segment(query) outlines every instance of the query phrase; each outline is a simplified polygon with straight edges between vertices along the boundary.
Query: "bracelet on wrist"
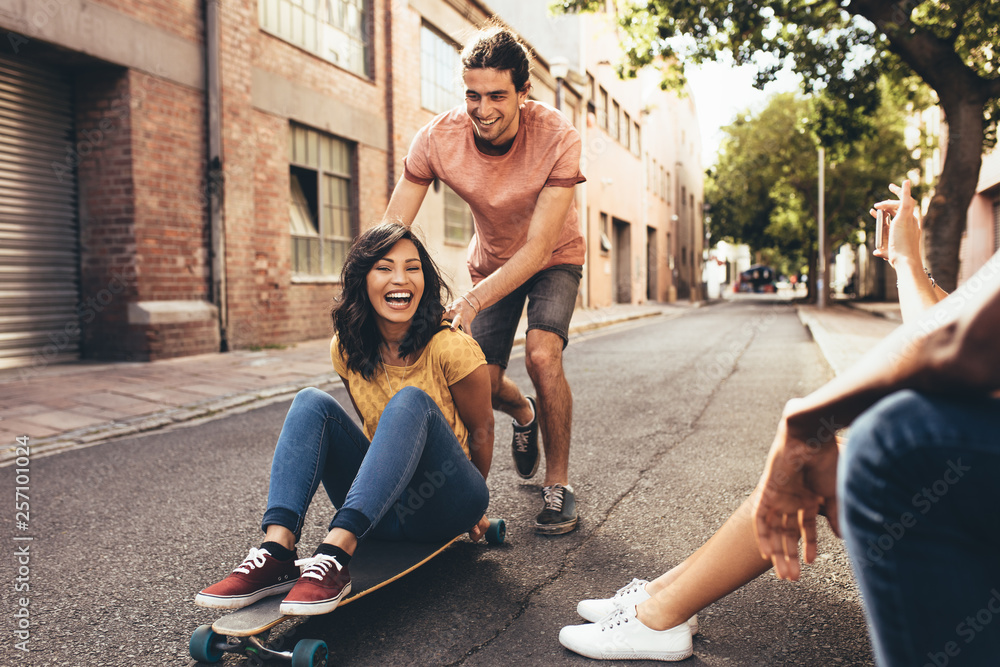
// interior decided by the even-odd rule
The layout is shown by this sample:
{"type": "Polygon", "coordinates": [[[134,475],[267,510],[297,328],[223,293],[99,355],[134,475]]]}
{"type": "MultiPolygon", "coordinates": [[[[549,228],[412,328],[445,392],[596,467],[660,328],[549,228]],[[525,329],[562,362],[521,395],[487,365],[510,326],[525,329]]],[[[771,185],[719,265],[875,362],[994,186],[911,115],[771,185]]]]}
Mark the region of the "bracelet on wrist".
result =
{"type": "Polygon", "coordinates": [[[930,282],[932,290],[936,287],[936,282],[931,273],[930,270],[925,267],[924,266],[924,271],[926,274],[930,282]]]}
{"type": "Polygon", "coordinates": [[[472,290],[466,293],[466,297],[470,297],[475,301],[474,306],[477,312],[477,313],[483,309],[480,299],[472,290]]]}
{"type": "Polygon", "coordinates": [[[460,299],[462,299],[473,309],[475,314],[478,315],[479,311],[479,309],[465,296],[467,295],[461,295],[460,299]]]}

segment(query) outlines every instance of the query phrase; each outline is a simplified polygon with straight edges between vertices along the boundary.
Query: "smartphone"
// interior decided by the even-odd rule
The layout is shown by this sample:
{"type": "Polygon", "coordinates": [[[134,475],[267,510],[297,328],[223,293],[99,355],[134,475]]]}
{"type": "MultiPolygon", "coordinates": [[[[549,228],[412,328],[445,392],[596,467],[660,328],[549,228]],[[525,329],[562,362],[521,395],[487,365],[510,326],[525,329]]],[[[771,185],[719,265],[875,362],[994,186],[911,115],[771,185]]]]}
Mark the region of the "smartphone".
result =
{"type": "Polygon", "coordinates": [[[887,249],[889,237],[889,216],[885,210],[879,210],[876,212],[875,245],[876,248],[885,252],[887,249]]]}

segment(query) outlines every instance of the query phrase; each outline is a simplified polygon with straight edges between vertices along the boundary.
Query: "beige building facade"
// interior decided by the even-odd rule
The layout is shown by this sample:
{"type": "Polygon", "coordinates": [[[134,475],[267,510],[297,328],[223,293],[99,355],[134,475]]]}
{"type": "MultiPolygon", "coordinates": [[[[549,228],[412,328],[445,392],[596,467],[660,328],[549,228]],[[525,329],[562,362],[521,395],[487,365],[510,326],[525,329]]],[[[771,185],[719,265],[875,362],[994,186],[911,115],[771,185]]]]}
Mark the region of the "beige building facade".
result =
{"type": "Polygon", "coordinates": [[[636,78],[621,80],[615,71],[622,54],[613,19],[607,14],[548,16],[543,3],[524,3],[513,0],[493,0],[490,6],[530,42],[544,65],[560,61],[567,70],[559,83],[562,111],[577,125],[583,144],[581,168],[588,181],[576,188],[588,249],[580,302],[585,307],[601,307],[616,303],[670,302],[679,299],[702,299],[702,275],[704,236],[701,142],[694,98],[689,93],[681,96],[660,90],[661,73],[649,67],[636,78]]]}

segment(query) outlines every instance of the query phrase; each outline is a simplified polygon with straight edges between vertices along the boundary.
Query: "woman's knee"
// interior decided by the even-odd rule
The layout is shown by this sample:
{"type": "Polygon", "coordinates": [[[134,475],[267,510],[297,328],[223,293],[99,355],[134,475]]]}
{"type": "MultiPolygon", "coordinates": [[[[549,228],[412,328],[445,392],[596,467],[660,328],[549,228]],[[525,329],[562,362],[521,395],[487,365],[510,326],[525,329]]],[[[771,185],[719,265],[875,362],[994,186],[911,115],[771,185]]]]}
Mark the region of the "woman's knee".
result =
{"type": "Polygon", "coordinates": [[[307,387],[297,392],[292,403],[292,409],[310,409],[322,406],[326,406],[332,403],[337,404],[336,400],[326,392],[314,387],[307,387]]]}
{"type": "Polygon", "coordinates": [[[397,391],[386,405],[386,410],[404,405],[408,407],[415,407],[418,409],[424,409],[436,405],[429,395],[422,389],[412,386],[406,386],[397,391]]]}

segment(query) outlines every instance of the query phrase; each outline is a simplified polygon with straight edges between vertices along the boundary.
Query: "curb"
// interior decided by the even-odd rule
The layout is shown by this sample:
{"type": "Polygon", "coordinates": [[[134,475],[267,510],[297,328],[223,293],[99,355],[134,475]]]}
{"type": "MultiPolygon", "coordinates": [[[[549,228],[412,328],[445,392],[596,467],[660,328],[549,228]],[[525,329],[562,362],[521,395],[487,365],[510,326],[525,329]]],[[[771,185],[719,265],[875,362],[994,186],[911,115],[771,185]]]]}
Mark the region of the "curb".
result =
{"type": "MultiPolygon", "coordinates": [[[[162,430],[172,426],[206,421],[223,416],[247,411],[289,398],[305,386],[316,386],[326,391],[342,384],[339,379],[331,382],[329,373],[293,383],[288,383],[251,393],[235,394],[219,398],[212,398],[164,411],[91,427],[82,428],[43,438],[31,439],[32,458],[45,456],[68,450],[95,445],[111,439],[162,430]]],[[[12,446],[0,450],[0,467],[8,466],[14,461],[16,448],[12,446]]]]}
{"type": "MultiPolygon", "coordinates": [[[[64,451],[91,446],[113,439],[157,431],[184,424],[188,425],[259,408],[283,400],[291,399],[301,388],[312,386],[328,391],[343,384],[331,369],[329,373],[252,392],[207,399],[164,411],[65,432],[43,438],[31,439],[32,457],[47,456],[64,451]]],[[[591,321],[570,328],[570,336],[578,335],[597,329],[656,316],[679,317],[688,311],[684,310],[669,314],[661,310],[631,314],[617,318],[591,321]]],[[[16,445],[0,449],[0,467],[8,466],[16,459],[16,445]]],[[[514,341],[515,346],[524,345],[525,335],[519,334],[514,341]]]]}
{"type": "Polygon", "coordinates": [[[816,318],[799,307],[796,310],[799,319],[819,348],[824,358],[836,375],[838,375],[845,369],[839,367],[835,360],[835,356],[832,342],[833,338],[819,322],[816,318]]]}

